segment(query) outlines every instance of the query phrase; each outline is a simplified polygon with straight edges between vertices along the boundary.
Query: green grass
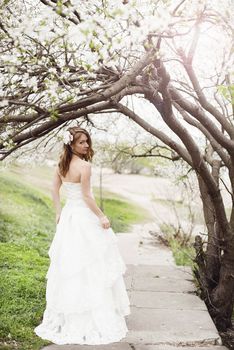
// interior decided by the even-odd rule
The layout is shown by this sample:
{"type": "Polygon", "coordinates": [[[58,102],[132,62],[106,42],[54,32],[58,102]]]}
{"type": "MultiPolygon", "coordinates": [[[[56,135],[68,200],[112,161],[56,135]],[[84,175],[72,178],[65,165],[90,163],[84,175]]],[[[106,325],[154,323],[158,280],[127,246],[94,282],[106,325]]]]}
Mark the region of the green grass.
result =
{"type": "Polygon", "coordinates": [[[0,349],[18,349],[20,350],[39,349],[44,345],[49,344],[49,342],[41,339],[34,334],[33,330],[40,322],[45,306],[45,276],[49,263],[48,258],[41,256],[37,250],[32,248],[27,247],[21,244],[7,243],[0,243],[0,260],[1,294],[0,298],[1,304],[0,327],[0,349]]]}
{"type": "Polygon", "coordinates": [[[187,243],[187,240],[186,235],[185,237],[183,233],[178,234],[175,227],[171,226],[173,225],[161,224],[160,228],[163,234],[163,236],[167,242],[173,254],[173,256],[175,260],[176,265],[185,266],[189,266],[193,267],[194,266],[195,250],[192,244],[192,239],[190,239],[187,243]]]}
{"type": "MultiPolygon", "coordinates": [[[[11,350],[37,350],[50,343],[36,336],[33,330],[40,322],[45,308],[45,293],[46,281],[45,276],[49,265],[48,250],[55,231],[54,211],[51,199],[45,194],[48,193],[46,172],[43,168],[43,182],[36,186],[34,177],[26,176],[17,169],[16,173],[10,170],[0,171],[0,186],[1,190],[0,203],[0,290],[0,349],[11,350]]],[[[125,201],[120,197],[109,192],[104,192],[104,210],[110,219],[115,232],[126,232],[130,225],[145,218],[147,213],[142,209],[125,201]]],[[[40,172],[36,175],[40,177],[40,172]]]]}
{"type": "Polygon", "coordinates": [[[195,258],[195,251],[191,243],[185,246],[183,246],[175,239],[171,238],[169,241],[169,245],[171,250],[172,250],[173,256],[175,260],[176,265],[183,266],[189,266],[193,267],[194,265],[193,259],[195,258]]]}
{"type": "Polygon", "coordinates": [[[42,340],[34,334],[33,329],[40,321],[45,305],[45,275],[49,265],[49,261],[47,252],[54,233],[54,212],[52,206],[51,200],[41,192],[28,185],[24,185],[8,173],[0,173],[1,200],[0,221],[0,270],[1,286],[0,303],[1,307],[0,320],[0,349],[18,349],[22,350],[33,349],[38,349],[49,342],[42,340]]]}
{"type": "Polygon", "coordinates": [[[54,168],[43,165],[35,165],[31,166],[29,165],[25,166],[14,163],[8,167],[4,169],[4,168],[0,166],[0,174],[2,173],[13,179],[17,180],[17,181],[24,185],[27,184],[31,185],[34,189],[38,189],[45,194],[49,194],[51,187],[51,183],[54,172],[54,168]]]}
{"type": "MultiPolygon", "coordinates": [[[[107,191],[102,192],[104,196],[103,205],[103,210],[106,215],[110,218],[112,227],[115,232],[125,232],[129,229],[131,224],[145,221],[150,217],[146,210],[138,206],[128,202],[122,197],[116,195],[107,191]]],[[[97,194],[99,189],[94,189],[94,194],[98,205],[100,206],[100,202],[99,198],[97,194]]]]}
{"type": "Polygon", "coordinates": [[[24,185],[14,179],[11,179],[9,175],[0,173],[1,196],[2,200],[0,212],[0,242],[11,242],[20,243],[33,248],[40,250],[41,253],[47,248],[50,240],[51,240],[54,229],[54,213],[51,201],[48,197],[39,191],[28,185],[24,185]]]}

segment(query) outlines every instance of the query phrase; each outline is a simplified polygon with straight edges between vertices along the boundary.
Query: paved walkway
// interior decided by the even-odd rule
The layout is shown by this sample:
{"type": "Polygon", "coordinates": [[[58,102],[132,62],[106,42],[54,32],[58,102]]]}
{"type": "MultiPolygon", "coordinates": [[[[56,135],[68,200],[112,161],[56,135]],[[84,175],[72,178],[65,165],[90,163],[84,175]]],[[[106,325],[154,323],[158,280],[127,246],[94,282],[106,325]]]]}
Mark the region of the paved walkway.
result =
{"type": "Polygon", "coordinates": [[[91,346],[89,345],[51,345],[43,348],[43,350],[227,350],[227,348],[221,345],[221,340],[204,303],[195,294],[195,289],[191,270],[187,267],[179,267],[175,265],[171,251],[158,243],[153,235],[148,232],[152,229],[152,224],[141,226],[135,225],[133,233],[118,234],[119,246],[122,255],[127,265],[127,270],[124,278],[129,295],[131,304],[131,314],[125,317],[129,331],[126,337],[119,342],[106,345],[91,346]]]}

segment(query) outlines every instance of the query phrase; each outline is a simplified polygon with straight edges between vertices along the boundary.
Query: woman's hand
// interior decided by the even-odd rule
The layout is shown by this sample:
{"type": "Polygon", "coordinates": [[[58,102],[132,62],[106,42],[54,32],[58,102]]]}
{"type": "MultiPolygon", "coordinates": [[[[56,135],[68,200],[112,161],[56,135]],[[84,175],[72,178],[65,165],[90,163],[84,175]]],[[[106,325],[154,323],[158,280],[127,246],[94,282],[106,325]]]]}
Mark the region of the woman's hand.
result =
{"type": "Polygon", "coordinates": [[[105,216],[101,216],[100,219],[101,224],[104,229],[106,229],[110,228],[110,223],[109,219],[105,216]]]}
{"type": "Polygon", "coordinates": [[[60,219],[60,214],[62,213],[57,213],[56,216],[56,224],[58,224],[60,219]]]}

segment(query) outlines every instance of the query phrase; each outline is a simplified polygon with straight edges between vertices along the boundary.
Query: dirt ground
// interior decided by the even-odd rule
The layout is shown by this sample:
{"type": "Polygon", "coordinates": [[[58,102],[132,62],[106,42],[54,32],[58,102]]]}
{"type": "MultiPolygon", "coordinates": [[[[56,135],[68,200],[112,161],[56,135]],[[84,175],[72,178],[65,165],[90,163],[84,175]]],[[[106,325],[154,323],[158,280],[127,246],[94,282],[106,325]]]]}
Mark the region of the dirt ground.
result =
{"type": "MultiPolygon", "coordinates": [[[[152,218],[153,225],[159,227],[163,224],[171,224],[177,227],[181,225],[185,232],[191,230],[191,221],[189,216],[188,205],[184,200],[184,196],[182,192],[182,188],[174,185],[172,180],[164,178],[144,176],[140,175],[116,174],[107,169],[104,169],[102,178],[103,188],[120,195],[133,202],[141,206],[149,212],[152,218]]],[[[193,203],[193,209],[197,212],[198,216],[193,225],[193,235],[205,231],[205,229],[201,215],[201,204],[199,196],[197,196],[196,203],[193,203]]],[[[99,187],[100,177],[99,169],[93,167],[92,176],[92,186],[99,187]]]]}

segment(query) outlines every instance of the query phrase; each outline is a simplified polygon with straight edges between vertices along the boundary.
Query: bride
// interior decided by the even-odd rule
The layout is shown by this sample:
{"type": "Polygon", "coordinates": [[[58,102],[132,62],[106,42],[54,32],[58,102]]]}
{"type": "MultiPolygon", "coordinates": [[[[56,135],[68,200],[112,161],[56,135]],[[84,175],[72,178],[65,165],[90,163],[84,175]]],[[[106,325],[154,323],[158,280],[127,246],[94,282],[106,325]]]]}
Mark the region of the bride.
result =
{"type": "Polygon", "coordinates": [[[79,127],[70,127],[64,134],[64,145],[62,154],[56,170],[53,182],[53,200],[56,211],[56,231],[48,253],[51,262],[46,275],[47,280],[46,291],[46,306],[41,323],[33,330],[37,335],[56,344],[87,344],[91,345],[106,344],[119,341],[126,336],[128,330],[124,316],[130,314],[130,304],[123,277],[126,270],[126,266],[118,249],[117,238],[110,225],[110,221],[96,204],[90,184],[91,172],[91,166],[90,162],[94,153],[92,147],[92,142],[89,134],[86,130],[79,127]],[[66,192],[66,203],[61,210],[59,191],[62,184],[66,192]]]}

